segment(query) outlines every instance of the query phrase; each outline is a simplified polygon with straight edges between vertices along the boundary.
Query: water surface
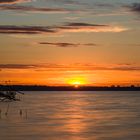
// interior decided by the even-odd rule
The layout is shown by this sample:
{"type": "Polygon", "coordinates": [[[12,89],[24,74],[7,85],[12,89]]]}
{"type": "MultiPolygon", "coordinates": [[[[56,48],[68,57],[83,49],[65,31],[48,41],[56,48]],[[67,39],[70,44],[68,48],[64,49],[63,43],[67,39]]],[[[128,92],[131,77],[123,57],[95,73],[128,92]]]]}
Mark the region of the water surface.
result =
{"type": "Polygon", "coordinates": [[[37,92],[28,92],[23,96],[20,102],[9,102],[4,103],[0,102],[1,115],[0,116],[0,139],[3,140],[140,140],[140,92],[117,92],[119,91],[111,92],[106,91],[98,92],[75,91],[57,92],[37,92]],[[9,103],[9,109],[7,108],[9,103]],[[6,115],[6,111],[8,114],[6,115]]]}

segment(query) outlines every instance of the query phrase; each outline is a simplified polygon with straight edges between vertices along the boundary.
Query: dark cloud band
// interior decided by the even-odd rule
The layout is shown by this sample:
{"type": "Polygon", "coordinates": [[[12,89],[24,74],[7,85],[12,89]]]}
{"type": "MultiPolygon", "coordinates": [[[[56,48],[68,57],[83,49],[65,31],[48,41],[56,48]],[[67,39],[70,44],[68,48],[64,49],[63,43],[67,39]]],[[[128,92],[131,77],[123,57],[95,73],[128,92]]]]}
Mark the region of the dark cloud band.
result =
{"type": "Polygon", "coordinates": [[[129,9],[130,11],[135,12],[139,14],[140,14],[140,3],[133,3],[130,5],[123,6],[129,9]]]}
{"type": "Polygon", "coordinates": [[[56,32],[52,30],[52,29],[48,27],[38,26],[0,26],[0,33],[5,34],[36,34],[47,33],[51,33],[56,32]]]}
{"type": "Polygon", "coordinates": [[[96,44],[90,43],[86,44],[76,43],[78,44],[74,43],[57,43],[43,42],[39,42],[39,44],[43,45],[47,45],[59,47],[75,47],[88,46],[98,46],[96,44]]]}
{"type": "Polygon", "coordinates": [[[48,8],[44,7],[46,8],[42,7],[38,7],[30,6],[26,6],[12,5],[0,5],[0,10],[4,10],[17,11],[32,12],[45,12],[54,13],[52,12],[57,13],[61,13],[72,12],[72,10],[61,8],[48,8]]]}
{"type": "Polygon", "coordinates": [[[13,4],[25,2],[30,2],[32,0],[0,0],[0,4],[13,4]]]}
{"type": "Polygon", "coordinates": [[[110,70],[117,71],[140,71],[140,66],[136,66],[131,64],[127,65],[129,64],[118,65],[120,64],[109,65],[105,65],[101,66],[102,65],[87,64],[83,64],[69,65],[65,65],[53,64],[50,63],[46,64],[37,64],[39,65],[35,64],[0,64],[0,68],[1,70],[4,69],[32,69],[36,70],[38,69],[46,71],[50,70],[63,71],[69,70],[70,71],[74,71],[78,69],[78,70],[87,71],[101,70],[105,70],[110,71],[110,70]]]}
{"type": "Polygon", "coordinates": [[[126,28],[117,26],[104,25],[96,24],[79,23],[67,23],[61,26],[14,26],[4,25],[0,25],[0,33],[3,34],[39,34],[54,33],[71,32],[121,32],[129,29],[126,28]]]}

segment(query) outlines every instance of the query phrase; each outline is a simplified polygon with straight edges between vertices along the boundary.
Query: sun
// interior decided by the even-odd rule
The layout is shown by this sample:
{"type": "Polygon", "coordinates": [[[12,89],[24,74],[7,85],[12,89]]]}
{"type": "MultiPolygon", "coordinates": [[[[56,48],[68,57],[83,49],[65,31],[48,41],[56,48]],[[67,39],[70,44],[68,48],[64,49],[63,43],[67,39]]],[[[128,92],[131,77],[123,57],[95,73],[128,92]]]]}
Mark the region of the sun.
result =
{"type": "Polygon", "coordinates": [[[80,86],[81,85],[82,85],[80,81],[73,81],[72,86],[73,84],[75,88],[76,86],[76,88],[80,86]]]}
{"type": "Polygon", "coordinates": [[[77,88],[83,85],[85,85],[85,80],[81,78],[73,78],[68,80],[68,84],[69,84],[77,88]]]}

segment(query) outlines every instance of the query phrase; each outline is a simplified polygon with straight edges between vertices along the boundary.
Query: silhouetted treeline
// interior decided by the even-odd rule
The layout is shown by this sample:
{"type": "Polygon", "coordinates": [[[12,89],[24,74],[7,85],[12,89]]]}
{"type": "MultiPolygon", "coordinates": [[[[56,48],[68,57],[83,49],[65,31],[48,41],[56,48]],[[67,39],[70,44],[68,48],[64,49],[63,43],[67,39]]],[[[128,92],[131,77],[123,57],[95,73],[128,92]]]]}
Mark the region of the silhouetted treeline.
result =
{"type": "Polygon", "coordinates": [[[30,85],[0,85],[0,91],[12,90],[15,91],[140,91],[140,86],[132,86],[134,85],[125,87],[117,86],[99,86],[101,87],[97,86],[86,86],[76,87],[78,88],[71,86],[46,86],[30,85]]]}

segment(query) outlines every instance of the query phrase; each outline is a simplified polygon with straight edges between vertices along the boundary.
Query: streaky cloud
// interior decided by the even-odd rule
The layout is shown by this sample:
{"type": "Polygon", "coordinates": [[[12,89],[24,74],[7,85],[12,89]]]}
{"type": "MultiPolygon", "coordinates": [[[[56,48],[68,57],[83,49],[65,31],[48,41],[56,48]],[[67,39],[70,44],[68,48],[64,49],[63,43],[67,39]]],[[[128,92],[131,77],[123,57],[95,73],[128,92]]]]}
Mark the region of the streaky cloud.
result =
{"type": "Polygon", "coordinates": [[[66,24],[59,26],[22,26],[6,25],[0,25],[0,33],[3,34],[41,34],[52,33],[50,34],[56,33],[73,32],[86,32],[84,33],[89,32],[122,32],[128,30],[127,28],[118,26],[106,25],[95,24],[81,23],[66,23],[66,24]]]}
{"type": "Polygon", "coordinates": [[[5,25],[1,25],[0,28],[0,33],[3,34],[34,34],[49,33],[53,33],[56,32],[49,27],[45,26],[15,26],[11,25],[13,26],[5,25]]]}
{"type": "Polygon", "coordinates": [[[13,5],[0,5],[0,10],[4,10],[17,11],[32,12],[39,12],[54,13],[62,13],[73,12],[75,11],[67,9],[61,8],[53,8],[41,7],[27,6],[13,5]]]}
{"type": "Polygon", "coordinates": [[[104,8],[104,7],[107,8],[114,8],[114,5],[110,3],[105,3],[101,2],[103,3],[96,3],[93,5],[97,7],[104,8]]]}
{"type": "Polygon", "coordinates": [[[0,4],[15,4],[25,2],[31,2],[33,0],[0,0],[0,4]]]}
{"type": "Polygon", "coordinates": [[[129,8],[130,11],[135,12],[139,14],[140,14],[140,3],[132,3],[131,5],[127,5],[124,7],[129,8]]]}
{"type": "Polygon", "coordinates": [[[59,3],[59,4],[72,5],[85,6],[89,4],[81,1],[73,0],[47,0],[47,3],[49,1],[50,2],[59,3]]]}
{"type": "Polygon", "coordinates": [[[136,12],[140,13],[140,3],[133,3],[131,7],[130,5],[131,10],[136,12]]]}
{"type": "Polygon", "coordinates": [[[107,25],[94,24],[84,23],[66,23],[66,26],[71,26],[69,27],[78,26],[109,26],[107,25]]]}
{"type": "Polygon", "coordinates": [[[47,45],[59,47],[65,47],[63,48],[72,47],[76,47],[89,46],[98,46],[96,44],[90,43],[86,44],[76,43],[66,43],[62,42],[64,43],[60,42],[62,43],[58,42],[57,43],[43,42],[39,42],[40,45],[47,45]]]}
{"type": "Polygon", "coordinates": [[[68,71],[66,70],[71,71],[77,71],[75,70],[82,71],[97,71],[95,70],[103,71],[101,70],[106,71],[140,71],[140,66],[131,64],[116,64],[110,65],[108,64],[104,65],[88,64],[79,63],[66,65],[67,64],[59,64],[48,63],[44,64],[0,64],[0,68],[1,70],[6,69],[12,70],[13,69],[28,69],[26,70],[30,69],[42,71],[68,71]]]}
{"type": "Polygon", "coordinates": [[[62,26],[56,27],[57,30],[61,32],[63,31],[64,32],[120,32],[128,30],[127,28],[118,26],[106,25],[97,24],[81,23],[66,23],[66,24],[62,26]]]}
{"type": "Polygon", "coordinates": [[[33,65],[29,64],[0,64],[0,68],[3,69],[29,69],[37,67],[36,66],[36,65],[31,64],[33,65]]]}

